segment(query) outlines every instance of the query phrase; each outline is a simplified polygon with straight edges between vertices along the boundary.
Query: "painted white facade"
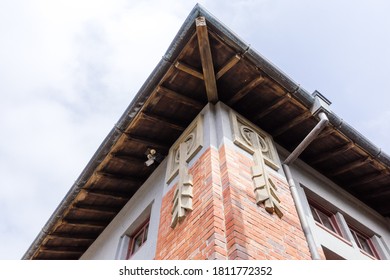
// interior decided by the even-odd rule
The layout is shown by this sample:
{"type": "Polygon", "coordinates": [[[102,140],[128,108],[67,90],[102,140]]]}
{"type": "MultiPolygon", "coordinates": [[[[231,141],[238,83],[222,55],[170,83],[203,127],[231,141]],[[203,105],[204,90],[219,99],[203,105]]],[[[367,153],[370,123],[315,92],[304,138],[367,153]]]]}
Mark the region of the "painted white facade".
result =
{"type": "Polygon", "coordinates": [[[360,260],[371,259],[370,257],[361,252],[355,243],[347,227],[347,222],[380,238],[377,240],[372,240],[382,258],[386,259],[390,259],[388,243],[390,244],[389,220],[385,218],[325,177],[303,162],[299,160],[291,167],[296,184],[299,188],[301,200],[311,229],[318,247],[323,247],[333,252],[344,259],[349,259],[360,260]],[[328,209],[338,213],[337,220],[341,226],[343,231],[347,237],[343,239],[332,233],[315,223],[311,213],[307,199],[308,196],[328,209]],[[379,242],[379,244],[374,243],[379,242]]]}
{"type": "Polygon", "coordinates": [[[158,226],[158,222],[160,218],[160,211],[163,192],[166,166],[166,160],[164,160],[154,172],[124,207],[83,255],[80,259],[99,260],[125,259],[126,257],[129,240],[127,234],[131,234],[131,230],[135,230],[150,216],[150,222],[147,242],[133,255],[132,259],[153,259],[155,254],[157,241],[158,226]]]}
{"type": "MultiPolygon", "coordinates": [[[[369,259],[369,257],[360,252],[353,240],[344,240],[339,238],[320,227],[313,220],[306,197],[307,193],[319,198],[321,203],[339,212],[341,223],[346,220],[366,227],[368,231],[378,237],[374,240],[380,244],[382,258],[390,259],[389,250],[390,238],[389,221],[344,191],[335,184],[306,164],[299,160],[291,168],[296,182],[300,189],[300,199],[305,208],[307,218],[317,246],[325,248],[346,259],[369,259]]],[[[162,199],[164,195],[175,183],[175,178],[167,186],[166,179],[167,159],[165,159],[138,191],[123,208],[103,232],[83,255],[80,259],[126,259],[129,236],[135,230],[150,216],[149,232],[147,242],[133,255],[131,259],[151,259],[155,256],[162,199]]],[[[220,102],[214,106],[209,104],[202,110],[203,120],[203,146],[199,153],[190,161],[189,166],[210,146],[218,148],[222,144],[234,146],[232,139],[232,131],[229,114],[229,108],[220,102]]],[[[288,154],[283,148],[277,147],[280,159],[288,154]]],[[[278,172],[283,175],[281,167],[278,172]]]]}

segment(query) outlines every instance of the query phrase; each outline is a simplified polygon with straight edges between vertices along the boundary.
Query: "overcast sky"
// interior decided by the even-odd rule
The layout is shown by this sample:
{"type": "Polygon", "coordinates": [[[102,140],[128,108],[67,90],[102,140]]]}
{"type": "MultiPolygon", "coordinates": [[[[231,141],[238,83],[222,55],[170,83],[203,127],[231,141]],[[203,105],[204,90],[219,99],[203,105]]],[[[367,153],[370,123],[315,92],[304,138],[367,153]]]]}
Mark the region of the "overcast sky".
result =
{"type": "MultiPolygon", "coordinates": [[[[71,0],[0,0],[0,259],[20,259],[79,175],[104,138],[115,124],[138,90],[162,57],[196,1],[174,0],[127,1],[71,0]]],[[[303,87],[310,92],[317,90],[331,100],[333,111],[382,149],[390,154],[390,96],[389,92],[390,40],[390,2],[385,0],[358,1],[354,0],[261,0],[219,1],[198,1],[239,36],[303,87]]]]}

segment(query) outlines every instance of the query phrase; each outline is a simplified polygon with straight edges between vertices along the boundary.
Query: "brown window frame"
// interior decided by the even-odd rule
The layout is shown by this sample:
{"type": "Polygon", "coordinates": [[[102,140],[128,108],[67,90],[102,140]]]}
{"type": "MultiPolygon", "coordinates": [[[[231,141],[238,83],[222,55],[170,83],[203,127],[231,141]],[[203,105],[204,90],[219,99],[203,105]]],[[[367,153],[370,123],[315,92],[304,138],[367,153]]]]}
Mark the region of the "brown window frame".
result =
{"type": "Polygon", "coordinates": [[[356,244],[362,253],[369,256],[370,257],[376,259],[380,259],[379,253],[371,239],[371,237],[367,234],[366,234],[352,226],[348,224],[349,229],[356,244]],[[360,239],[363,239],[368,247],[370,251],[369,253],[366,248],[361,243],[360,239]]]}
{"type": "Polygon", "coordinates": [[[343,234],[342,233],[341,228],[336,219],[335,213],[332,212],[324,208],[324,207],[313,201],[309,200],[309,205],[311,213],[316,224],[329,231],[343,238],[344,238],[343,234]],[[328,221],[331,226],[331,228],[329,228],[323,220],[323,216],[327,216],[328,221]],[[315,214],[317,218],[316,220],[315,214]],[[322,216],[320,214],[324,215],[322,216]],[[318,222],[317,219],[319,220],[318,222]]]}
{"type": "Polygon", "coordinates": [[[148,218],[140,227],[131,234],[128,247],[127,255],[126,259],[130,259],[145,243],[147,240],[149,230],[149,226],[150,218],[148,218]],[[141,243],[137,245],[139,246],[137,248],[135,247],[136,243],[135,243],[139,236],[141,236],[141,243]]]}

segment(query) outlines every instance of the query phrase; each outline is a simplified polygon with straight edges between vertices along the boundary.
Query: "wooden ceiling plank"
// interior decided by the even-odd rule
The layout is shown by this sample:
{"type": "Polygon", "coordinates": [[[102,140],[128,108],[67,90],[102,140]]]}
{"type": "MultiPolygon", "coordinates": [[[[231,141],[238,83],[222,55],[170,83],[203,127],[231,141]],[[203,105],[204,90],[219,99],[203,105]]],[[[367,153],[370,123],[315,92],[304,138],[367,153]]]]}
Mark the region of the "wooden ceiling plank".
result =
{"type": "Polygon", "coordinates": [[[388,185],[386,185],[386,186],[378,188],[376,188],[374,192],[372,189],[368,189],[366,193],[365,191],[363,194],[365,197],[365,199],[370,200],[379,199],[377,198],[387,199],[389,202],[390,196],[390,189],[388,185]]]}
{"type": "Polygon", "coordinates": [[[59,254],[81,254],[85,252],[88,248],[86,247],[82,247],[76,246],[72,247],[68,246],[54,247],[47,247],[43,246],[38,250],[41,252],[59,254]]]}
{"type": "Polygon", "coordinates": [[[132,182],[138,184],[142,184],[144,181],[142,179],[132,176],[127,176],[116,174],[109,173],[104,171],[98,171],[97,174],[102,177],[109,179],[113,179],[126,182],[132,182]]]}
{"type": "MultiPolygon", "coordinates": [[[[137,142],[138,143],[143,144],[148,147],[153,148],[160,150],[160,152],[161,154],[161,150],[167,152],[169,148],[169,146],[155,141],[155,140],[145,137],[136,135],[129,133],[126,134],[128,140],[131,141],[137,142]]],[[[146,153],[146,150],[145,151],[146,153]]]]}
{"type": "Polygon", "coordinates": [[[219,79],[225,74],[232,68],[241,60],[241,56],[238,54],[237,54],[231,58],[217,73],[216,76],[217,81],[219,79]]]}
{"type": "Polygon", "coordinates": [[[362,185],[367,184],[380,179],[383,177],[388,176],[390,176],[389,173],[384,170],[381,170],[381,171],[366,175],[357,179],[357,181],[352,183],[348,185],[348,188],[351,189],[362,185]]]}
{"type": "Polygon", "coordinates": [[[197,109],[201,109],[205,106],[204,105],[203,103],[179,93],[169,89],[162,86],[161,86],[159,87],[158,88],[158,92],[162,92],[160,93],[164,96],[174,100],[178,101],[183,104],[186,105],[190,106],[197,109]]]}
{"type": "Polygon", "coordinates": [[[238,102],[240,100],[249,93],[253,89],[264,81],[264,77],[260,75],[261,76],[259,76],[251,81],[250,83],[243,87],[243,88],[233,95],[231,99],[227,102],[229,106],[231,106],[238,102]]]}
{"type": "Polygon", "coordinates": [[[318,141],[334,133],[336,131],[332,128],[328,127],[324,129],[313,141],[318,141]]]}
{"type": "Polygon", "coordinates": [[[126,163],[133,162],[131,163],[136,163],[141,164],[139,163],[144,163],[145,159],[143,158],[138,157],[134,156],[126,155],[118,153],[114,153],[110,154],[111,159],[117,160],[126,164],[126,163]]]}
{"type": "Polygon", "coordinates": [[[110,191],[111,192],[106,191],[96,190],[91,190],[91,189],[87,191],[87,194],[91,194],[91,195],[95,196],[112,200],[124,201],[128,201],[131,197],[131,195],[123,193],[114,192],[110,191]]]}
{"type": "Polygon", "coordinates": [[[274,131],[272,133],[273,136],[276,137],[282,134],[303,121],[311,117],[311,113],[306,111],[302,114],[296,117],[290,121],[278,128],[274,131]]]}
{"type": "Polygon", "coordinates": [[[316,157],[316,159],[309,160],[310,163],[314,165],[320,163],[333,157],[340,153],[346,152],[347,151],[351,149],[355,146],[353,143],[349,142],[333,150],[324,152],[316,157]]]}
{"type": "MultiPolygon", "coordinates": [[[[286,96],[282,96],[278,98],[278,99],[268,106],[267,105],[267,109],[264,110],[255,116],[254,115],[254,120],[255,122],[258,121],[276,109],[288,101],[291,98],[286,98],[286,96]]],[[[291,97],[291,95],[287,93],[287,97],[291,97]]]]}
{"type": "Polygon", "coordinates": [[[73,207],[77,212],[77,210],[84,211],[97,214],[99,215],[101,214],[116,215],[120,209],[116,209],[111,207],[101,206],[95,205],[97,206],[91,205],[86,205],[78,204],[73,207]]]}
{"type": "Polygon", "coordinates": [[[46,238],[51,240],[56,239],[65,239],[74,240],[75,242],[80,241],[80,242],[84,241],[88,242],[92,242],[96,240],[96,236],[90,236],[90,237],[74,235],[73,235],[55,234],[51,234],[46,238]]]}
{"type": "Polygon", "coordinates": [[[204,78],[203,73],[199,72],[198,70],[193,67],[190,66],[182,62],[177,61],[175,64],[175,67],[180,70],[195,77],[199,79],[204,80],[204,78]]]}
{"type": "Polygon", "coordinates": [[[100,223],[95,221],[91,221],[73,220],[63,220],[64,224],[71,226],[79,227],[83,227],[90,228],[99,229],[103,230],[107,225],[106,223],[100,223]]]}
{"type": "Polygon", "coordinates": [[[174,129],[174,130],[183,131],[186,127],[183,125],[175,123],[173,121],[163,117],[150,113],[141,112],[140,115],[142,119],[151,121],[151,122],[155,123],[159,123],[163,125],[164,126],[174,129]]]}
{"type": "Polygon", "coordinates": [[[372,161],[372,159],[368,158],[362,158],[364,159],[359,159],[351,162],[338,168],[334,169],[330,172],[331,176],[337,176],[341,174],[345,173],[351,170],[359,167],[372,161]]]}
{"type": "Polygon", "coordinates": [[[195,19],[196,25],[196,33],[197,33],[199,49],[202,67],[203,71],[203,75],[205,84],[208,101],[214,104],[218,101],[218,94],[213,62],[210,45],[207,27],[205,17],[199,17],[195,19]]]}

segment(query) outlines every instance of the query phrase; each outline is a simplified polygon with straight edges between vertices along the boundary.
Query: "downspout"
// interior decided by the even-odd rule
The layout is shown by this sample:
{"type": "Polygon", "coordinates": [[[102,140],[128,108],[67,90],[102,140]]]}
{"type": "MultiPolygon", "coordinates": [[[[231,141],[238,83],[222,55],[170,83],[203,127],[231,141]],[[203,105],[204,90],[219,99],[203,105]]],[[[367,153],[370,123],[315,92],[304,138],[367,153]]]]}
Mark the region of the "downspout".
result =
{"type": "Polygon", "coordinates": [[[290,167],[300,155],[319,134],[326,126],[329,121],[327,115],[324,111],[324,107],[328,107],[330,104],[330,102],[317,92],[315,92],[316,96],[315,97],[316,99],[313,106],[312,111],[313,115],[318,115],[320,120],[317,124],[303,140],[294,150],[287,158],[282,165],[296,208],[301,225],[308,244],[309,250],[313,260],[320,260],[321,258],[317,250],[313,235],[311,230],[306,216],[304,210],[303,206],[299,198],[298,190],[295,183],[291,172],[290,167]]]}

